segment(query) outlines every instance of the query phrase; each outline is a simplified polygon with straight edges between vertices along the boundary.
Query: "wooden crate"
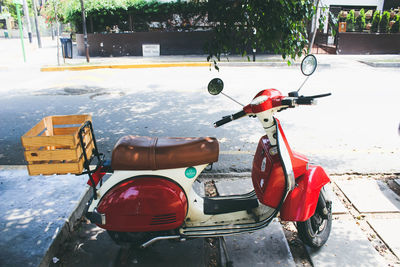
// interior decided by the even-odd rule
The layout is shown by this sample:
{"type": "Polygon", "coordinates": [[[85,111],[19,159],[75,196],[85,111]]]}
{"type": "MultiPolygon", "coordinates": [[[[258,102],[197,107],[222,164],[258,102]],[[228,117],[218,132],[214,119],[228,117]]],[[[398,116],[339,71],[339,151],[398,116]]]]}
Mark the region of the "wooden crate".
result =
{"type": "MultiPolygon", "coordinates": [[[[24,154],[25,158],[28,163],[28,169],[29,175],[38,175],[65,174],[69,173],[74,174],[82,174],[84,161],[83,152],[78,133],[81,126],[87,121],[92,121],[91,115],[67,115],[65,116],[49,116],[44,118],[30,130],[21,137],[21,141],[24,148],[24,154]]],[[[94,146],[92,135],[89,127],[86,127],[83,136],[85,149],[88,159],[91,157],[94,146]]]]}

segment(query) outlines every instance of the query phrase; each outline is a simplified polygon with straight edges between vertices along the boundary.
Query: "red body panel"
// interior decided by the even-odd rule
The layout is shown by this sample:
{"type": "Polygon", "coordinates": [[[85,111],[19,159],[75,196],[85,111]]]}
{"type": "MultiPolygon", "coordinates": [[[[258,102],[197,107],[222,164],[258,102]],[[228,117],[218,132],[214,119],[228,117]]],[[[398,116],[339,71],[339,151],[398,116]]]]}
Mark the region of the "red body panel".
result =
{"type": "Polygon", "coordinates": [[[260,140],[253,160],[252,173],[252,180],[255,191],[260,202],[268,206],[276,208],[278,206],[283,194],[285,183],[283,171],[278,154],[272,155],[270,153],[271,145],[269,140],[267,136],[263,136],[260,140]]]}
{"type": "Polygon", "coordinates": [[[296,181],[297,186],[290,192],[283,204],[280,211],[280,216],[282,220],[289,221],[305,221],[311,217],[314,214],[316,206],[318,202],[319,194],[322,187],[331,181],[325,172],[322,167],[318,166],[310,165],[309,168],[305,174],[299,177],[296,181]]]}
{"type": "Polygon", "coordinates": [[[268,96],[268,99],[262,103],[261,103],[257,105],[252,105],[250,104],[244,107],[243,109],[247,114],[256,113],[262,112],[275,107],[281,106],[281,101],[284,97],[279,90],[275,89],[267,89],[260,91],[254,98],[264,95],[268,96]]]}
{"type": "Polygon", "coordinates": [[[100,226],[107,230],[131,232],[160,231],[174,229],[180,226],[183,222],[186,215],[188,206],[186,197],[183,191],[178,185],[171,181],[160,177],[137,177],[123,182],[115,186],[107,192],[100,202],[97,209],[99,213],[105,214],[106,220],[106,224],[100,226]]]}
{"type": "MultiPolygon", "coordinates": [[[[253,160],[252,177],[253,185],[259,201],[265,205],[275,208],[277,208],[282,197],[285,187],[285,178],[279,155],[270,155],[271,144],[267,136],[263,136],[260,140],[253,160]]],[[[303,155],[295,152],[291,150],[278,119],[276,119],[279,129],[290,156],[295,178],[299,177],[304,174],[307,170],[308,159],[303,155]]]]}
{"type": "Polygon", "coordinates": [[[301,154],[291,150],[289,152],[291,157],[291,161],[294,173],[294,177],[297,179],[298,178],[305,173],[306,173],[307,169],[307,165],[309,161],[307,157],[301,154]]]}

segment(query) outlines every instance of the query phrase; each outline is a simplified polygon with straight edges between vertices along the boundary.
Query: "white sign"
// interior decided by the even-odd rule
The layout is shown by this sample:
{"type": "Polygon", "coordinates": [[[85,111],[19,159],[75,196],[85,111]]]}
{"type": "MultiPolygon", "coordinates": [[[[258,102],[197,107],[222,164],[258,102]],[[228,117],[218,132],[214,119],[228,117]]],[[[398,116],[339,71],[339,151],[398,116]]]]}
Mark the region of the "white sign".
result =
{"type": "Polygon", "coordinates": [[[142,47],[143,57],[153,57],[160,56],[160,44],[143,44],[142,47]]]}

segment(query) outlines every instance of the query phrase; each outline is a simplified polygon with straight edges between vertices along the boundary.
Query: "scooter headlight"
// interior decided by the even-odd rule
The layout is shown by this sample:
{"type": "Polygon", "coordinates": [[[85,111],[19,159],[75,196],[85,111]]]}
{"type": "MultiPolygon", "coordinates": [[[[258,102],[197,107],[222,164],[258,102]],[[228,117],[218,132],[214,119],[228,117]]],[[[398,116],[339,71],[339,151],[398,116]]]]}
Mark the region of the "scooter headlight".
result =
{"type": "Polygon", "coordinates": [[[254,105],[259,105],[263,103],[268,100],[269,97],[266,95],[263,95],[259,96],[255,98],[251,101],[251,105],[256,106],[254,105]]]}

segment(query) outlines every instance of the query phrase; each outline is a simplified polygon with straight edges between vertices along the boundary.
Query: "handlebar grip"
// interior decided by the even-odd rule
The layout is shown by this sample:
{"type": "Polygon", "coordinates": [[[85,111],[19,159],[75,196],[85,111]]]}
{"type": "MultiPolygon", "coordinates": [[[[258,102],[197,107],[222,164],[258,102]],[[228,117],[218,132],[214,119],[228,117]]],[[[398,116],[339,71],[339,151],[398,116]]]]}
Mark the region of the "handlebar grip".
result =
{"type": "Polygon", "coordinates": [[[234,114],[232,114],[232,119],[235,120],[240,118],[246,116],[246,112],[243,110],[240,111],[234,114]]]}
{"type": "Polygon", "coordinates": [[[231,121],[232,121],[232,116],[227,116],[222,119],[214,123],[214,126],[215,128],[223,125],[231,121]]]}
{"type": "Polygon", "coordinates": [[[229,122],[240,118],[246,116],[246,114],[244,110],[242,110],[229,116],[227,116],[218,121],[214,123],[214,127],[218,127],[229,122]]]}
{"type": "Polygon", "coordinates": [[[312,105],[314,100],[313,98],[304,97],[304,98],[299,97],[296,101],[297,104],[300,105],[312,105]]]}

